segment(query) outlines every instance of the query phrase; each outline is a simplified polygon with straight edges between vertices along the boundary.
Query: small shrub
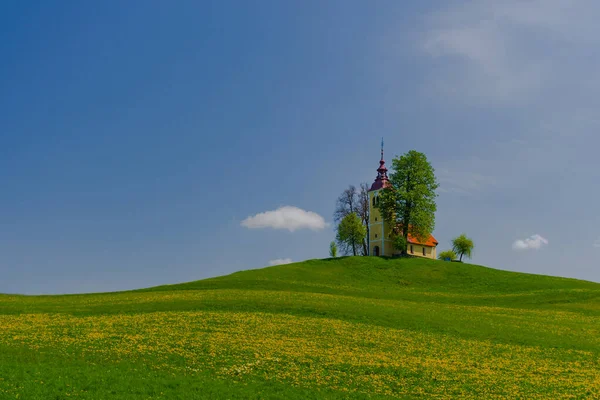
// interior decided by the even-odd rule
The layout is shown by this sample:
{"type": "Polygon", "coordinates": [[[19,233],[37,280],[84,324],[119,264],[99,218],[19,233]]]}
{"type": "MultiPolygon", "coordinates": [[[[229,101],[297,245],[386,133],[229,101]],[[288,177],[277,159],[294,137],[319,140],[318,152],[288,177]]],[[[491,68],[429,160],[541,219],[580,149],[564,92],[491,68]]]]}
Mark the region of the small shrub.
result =
{"type": "Polygon", "coordinates": [[[456,253],[452,250],[447,250],[439,253],[438,258],[438,259],[448,261],[455,261],[457,257],[456,253]]]}
{"type": "Polygon", "coordinates": [[[335,258],[337,257],[337,246],[334,240],[330,244],[329,253],[330,257],[335,258]]]}

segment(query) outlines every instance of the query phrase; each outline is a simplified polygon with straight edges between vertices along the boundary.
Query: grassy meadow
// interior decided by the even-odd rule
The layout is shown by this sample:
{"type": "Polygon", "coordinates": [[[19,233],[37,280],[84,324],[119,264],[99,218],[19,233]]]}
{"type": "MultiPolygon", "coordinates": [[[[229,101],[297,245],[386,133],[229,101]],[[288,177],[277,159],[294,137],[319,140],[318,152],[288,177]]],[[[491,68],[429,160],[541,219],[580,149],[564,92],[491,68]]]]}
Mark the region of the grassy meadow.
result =
{"type": "Polygon", "coordinates": [[[405,398],[522,399],[600,398],[600,284],[569,279],[501,271],[474,265],[417,259],[390,259],[370,257],[350,257],[337,259],[318,260],[242,272],[206,280],[117,293],[53,296],[0,295],[0,399],[175,399],[220,398],[234,399],[405,398]]]}

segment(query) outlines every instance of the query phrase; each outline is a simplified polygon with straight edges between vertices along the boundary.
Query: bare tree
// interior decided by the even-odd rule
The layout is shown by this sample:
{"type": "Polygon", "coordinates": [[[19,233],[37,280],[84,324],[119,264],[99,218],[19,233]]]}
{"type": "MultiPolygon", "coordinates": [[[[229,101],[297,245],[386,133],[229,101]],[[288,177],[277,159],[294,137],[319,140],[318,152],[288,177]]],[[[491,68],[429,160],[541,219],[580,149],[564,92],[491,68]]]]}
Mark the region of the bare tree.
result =
{"type": "Polygon", "coordinates": [[[347,216],[353,213],[357,215],[364,226],[366,230],[366,237],[359,243],[338,243],[341,252],[345,254],[356,254],[358,246],[362,255],[368,255],[369,244],[368,239],[369,232],[368,228],[369,214],[369,200],[368,193],[369,187],[367,183],[360,184],[360,191],[353,185],[349,185],[349,187],[342,192],[336,201],[336,205],[334,213],[334,221],[338,224],[347,216]]]}
{"type": "Polygon", "coordinates": [[[334,220],[337,224],[345,217],[350,214],[357,212],[358,208],[358,199],[356,187],[353,185],[351,185],[341,193],[336,202],[336,205],[334,213],[334,220]]]}
{"type": "Polygon", "coordinates": [[[366,235],[363,240],[362,247],[362,255],[366,256],[369,255],[369,210],[370,206],[369,201],[369,196],[368,192],[370,187],[367,183],[360,183],[360,191],[358,195],[358,208],[357,213],[366,229],[366,235]]]}
{"type": "MultiPolygon", "coordinates": [[[[343,191],[337,199],[334,214],[334,220],[338,225],[348,215],[356,212],[358,208],[358,199],[356,187],[351,185],[343,191]]],[[[338,248],[343,255],[350,255],[356,253],[356,243],[352,243],[345,241],[338,241],[338,248]]]]}

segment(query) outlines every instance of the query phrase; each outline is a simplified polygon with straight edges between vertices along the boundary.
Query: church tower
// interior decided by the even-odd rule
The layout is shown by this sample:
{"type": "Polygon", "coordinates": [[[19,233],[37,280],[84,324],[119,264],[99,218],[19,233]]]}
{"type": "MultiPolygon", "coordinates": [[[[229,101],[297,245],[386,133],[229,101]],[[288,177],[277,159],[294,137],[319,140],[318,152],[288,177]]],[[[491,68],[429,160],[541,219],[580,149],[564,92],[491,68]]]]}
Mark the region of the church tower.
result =
{"type": "Polygon", "coordinates": [[[381,145],[381,157],[377,171],[377,176],[369,191],[369,254],[375,256],[390,256],[394,253],[393,244],[391,238],[391,230],[385,223],[378,208],[376,207],[381,190],[389,186],[390,184],[387,174],[384,158],[383,139],[381,145]]]}

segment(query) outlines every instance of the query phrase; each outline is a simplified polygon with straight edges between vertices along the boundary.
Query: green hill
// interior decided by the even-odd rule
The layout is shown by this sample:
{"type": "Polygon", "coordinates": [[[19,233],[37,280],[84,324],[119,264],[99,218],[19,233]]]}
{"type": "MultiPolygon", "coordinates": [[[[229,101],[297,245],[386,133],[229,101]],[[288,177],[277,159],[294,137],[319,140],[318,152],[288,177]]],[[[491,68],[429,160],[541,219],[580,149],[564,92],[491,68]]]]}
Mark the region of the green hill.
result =
{"type": "Polygon", "coordinates": [[[600,284],[572,279],[509,272],[472,265],[419,259],[390,259],[370,257],[353,257],[305,262],[235,273],[227,276],[186,283],[125,292],[58,296],[0,296],[0,398],[48,399],[85,398],[91,399],[296,398],[592,398],[600,396],[600,284]]]}

